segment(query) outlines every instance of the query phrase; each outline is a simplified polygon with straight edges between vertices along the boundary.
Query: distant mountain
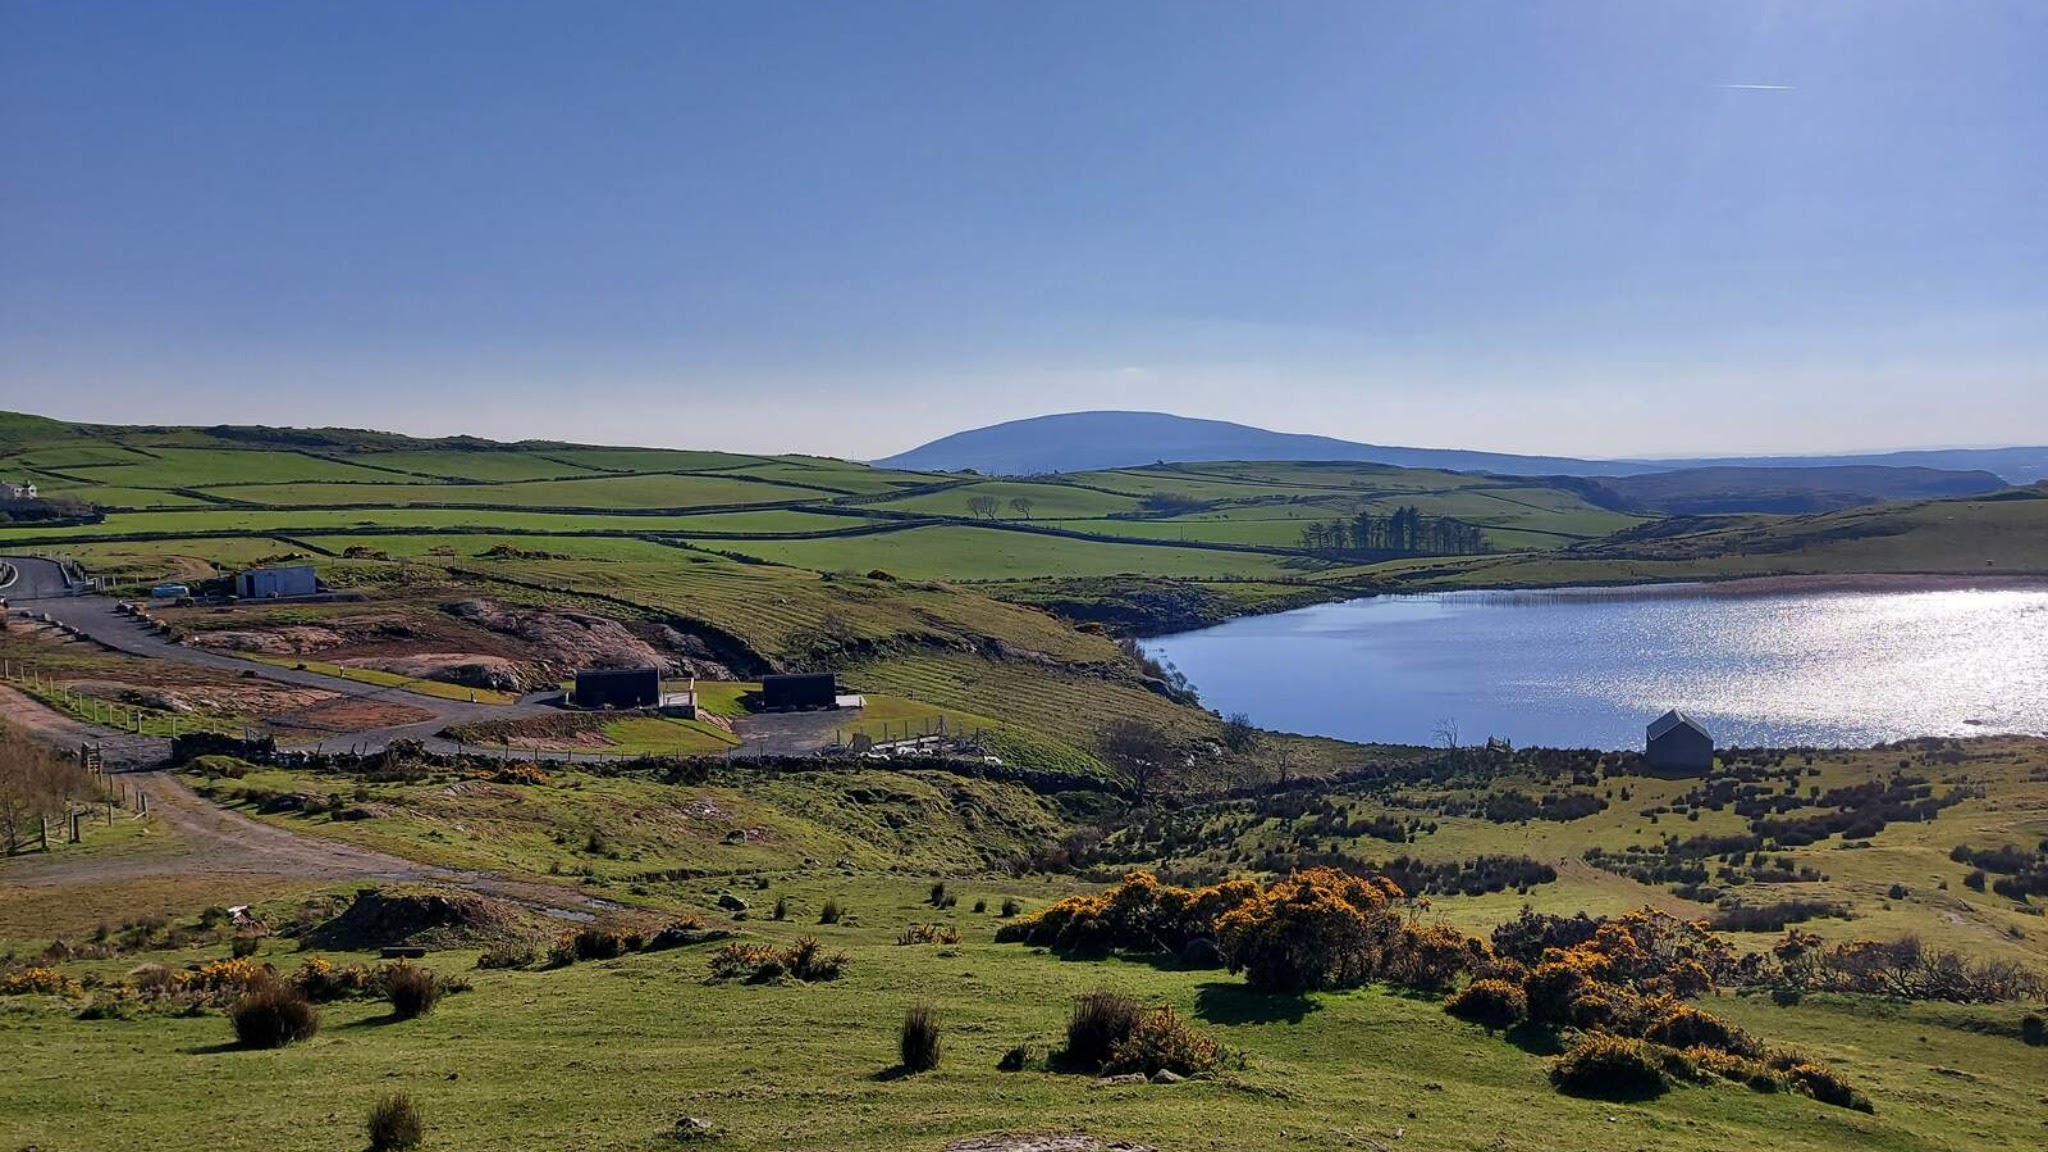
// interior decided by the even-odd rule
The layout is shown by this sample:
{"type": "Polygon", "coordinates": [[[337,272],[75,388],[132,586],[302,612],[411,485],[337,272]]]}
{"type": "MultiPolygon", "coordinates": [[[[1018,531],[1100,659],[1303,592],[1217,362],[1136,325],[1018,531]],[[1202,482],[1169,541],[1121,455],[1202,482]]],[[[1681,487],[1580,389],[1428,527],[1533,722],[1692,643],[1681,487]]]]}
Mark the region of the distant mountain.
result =
{"type": "Polygon", "coordinates": [[[1008,475],[1085,471],[1159,463],[1229,460],[1342,460],[1460,471],[1492,471],[1519,474],[1626,475],[1655,470],[1657,466],[1639,463],[1364,444],[1322,436],[1276,432],[1236,423],[1145,412],[1101,411],[1058,414],[1014,421],[957,433],[874,463],[879,466],[930,471],[973,470],[1008,475]]]}
{"type": "Polygon", "coordinates": [[[1013,421],[956,433],[873,463],[881,466],[928,471],[975,470],[984,473],[1016,475],[1097,470],[1154,463],[1223,460],[1345,460],[1460,471],[1485,471],[1519,475],[1629,476],[1694,467],[1793,468],[1860,466],[1985,470],[2017,485],[2048,477],[2048,447],[1920,451],[1850,456],[1759,457],[1686,460],[1627,459],[1601,460],[1368,444],[1322,436],[1276,432],[1236,423],[1143,412],[1097,411],[1058,414],[1013,421]]]}
{"type": "Polygon", "coordinates": [[[1980,495],[2007,489],[2007,482],[1989,471],[1958,471],[1918,467],[1848,466],[1831,465],[1810,467],[1723,467],[1691,468],[1621,477],[1587,478],[1559,477],[1560,486],[1571,488],[1593,503],[1618,511],[1673,516],[1743,513],[1807,514],[1864,506],[1890,500],[1921,500],[1980,495]]]}

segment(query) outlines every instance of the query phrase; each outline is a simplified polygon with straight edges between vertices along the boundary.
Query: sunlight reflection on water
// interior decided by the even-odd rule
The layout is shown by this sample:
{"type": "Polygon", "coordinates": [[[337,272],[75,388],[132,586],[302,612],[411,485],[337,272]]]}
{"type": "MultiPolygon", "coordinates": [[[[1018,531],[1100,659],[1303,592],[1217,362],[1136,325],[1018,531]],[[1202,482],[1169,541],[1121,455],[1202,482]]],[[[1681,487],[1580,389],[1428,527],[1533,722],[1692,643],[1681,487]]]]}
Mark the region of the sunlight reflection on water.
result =
{"type": "Polygon", "coordinates": [[[1497,734],[1525,744],[1626,748],[1640,746],[1642,725],[1668,707],[1680,707],[1708,724],[1723,744],[1863,745],[1910,736],[2048,732],[2048,590],[2003,590],[1755,595],[1636,595],[1574,590],[1536,594],[1462,593],[1385,597],[1314,607],[1159,639],[1146,646],[1187,673],[1213,709],[1248,712],[1261,726],[1364,740],[1427,743],[1441,720],[1454,720],[1466,742],[1497,734]]]}

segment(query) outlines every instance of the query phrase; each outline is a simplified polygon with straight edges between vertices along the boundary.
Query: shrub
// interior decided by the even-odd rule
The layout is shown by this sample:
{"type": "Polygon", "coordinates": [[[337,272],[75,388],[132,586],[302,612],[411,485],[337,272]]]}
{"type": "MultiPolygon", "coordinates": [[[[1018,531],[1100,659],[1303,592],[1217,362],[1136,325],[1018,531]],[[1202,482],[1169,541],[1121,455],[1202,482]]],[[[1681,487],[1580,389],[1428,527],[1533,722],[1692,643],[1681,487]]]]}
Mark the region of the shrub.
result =
{"type": "Polygon", "coordinates": [[[320,1021],[318,1009],[296,988],[286,984],[265,984],[242,995],[228,1010],[228,1017],[238,1042],[246,1048],[273,1049],[310,1038],[318,1032],[320,1021]]]}
{"type": "Polygon", "coordinates": [[[1551,1063],[1549,1075],[1554,1085],[1565,1094],[1613,1100],[1636,1100],[1656,1097],[1666,1090],[1663,1061],[1656,1047],[1642,1041],[1593,1033],[1580,1039],[1551,1063]]]}
{"type": "Polygon", "coordinates": [[[253,934],[238,934],[231,939],[231,956],[238,959],[252,957],[260,950],[261,937],[253,934]]]}
{"type": "Polygon", "coordinates": [[[820,910],[819,923],[823,925],[835,925],[840,923],[843,913],[842,907],[835,898],[828,898],[820,910]]]}
{"type": "Polygon", "coordinates": [[[0,995],[46,995],[75,997],[83,995],[83,989],[79,982],[53,969],[44,967],[32,967],[0,974],[0,995]]]}
{"type": "Polygon", "coordinates": [[[518,969],[532,966],[541,958],[537,948],[532,942],[520,941],[490,945],[480,953],[476,965],[480,969],[518,969]]]}
{"type": "Polygon", "coordinates": [[[1113,1045],[1107,1060],[1101,1066],[1103,1072],[1110,1074],[1141,1072],[1149,1076],[1164,1070],[1185,1076],[1209,1072],[1221,1062],[1222,1048],[1216,1041],[1188,1026],[1169,1005],[1140,1013],[1127,1034],[1113,1045]]]}
{"type": "Polygon", "coordinates": [[[1754,1055],[1758,1047],[1741,1029],[1706,1012],[1683,1004],[1668,1006],[1651,1022],[1645,1034],[1646,1039],[1680,1049],[1709,1048],[1743,1056],[1754,1055]]]}
{"type": "Polygon", "coordinates": [[[2023,1042],[2031,1046],[2039,1046],[2048,1045],[2048,1023],[2040,1015],[2030,1014],[2021,1019],[2020,1036],[2023,1042]]]}
{"type": "Polygon", "coordinates": [[[787,895],[779,895],[774,905],[771,914],[771,919],[775,921],[783,921],[788,918],[789,908],[789,901],[787,895]]]}
{"type": "Polygon", "coordinates": [[[901,1067],[910,1073],[929,1071],[938,1066],[941,1055],[940,1021],[936,1010],[927,1005],[916,1005],[907,1011],[899,1032],[899,1053],[901,1067]]]}
{"type": "Polygon", "coordinates": [[[813,937],[805,936],[797,939],[782,955],[784,965],[793,977],[806,982],[828,981],[838,978],[848,961],[844,953],[825,954],[819,941],[813,937]]]}
{"type": "Polygon", "coordinates": [[[977,898],[971,910],[977,914],[985,914],[987,910],[987,902],[985,898],[977,898]]]}
{"type": "Polygon", "coordinates": [[[1006,897],[1000,906],[1000,916],[1007,918],[1017,917],[1022,909],[1021,903],[1014,898],[1006,897]]]}
{"type": "Polygon", "coordinates": [[[1011,1072],[1022,1071],[1031,1065],[1034,1057],[1033,1046],[1027,1042],[1020,1042],[1005,1051],[996,1066],[998,1071],[1011,1072]]]}
{"type": "Polygon", "coordinates": [[[947,885],[941,880],[931,885],[928,902],[935,907],[943,907],[947,898],[947,885]]]}
{"type": "Polygon", "coordinates": [[[374,979],[373,973],[367,968],[360,965],[337,965],[321,957],[309,957],[293,975],[291,982],[306,998],[318,1004],[365,994],[369,991],[374,979]]]}
{"type": "Polygon", "coordinates": [[[732,941],[715,951],[709,961],[711,980],[741,980],[748,983],[772,983],[787,977],[806,982],[827,981],[838,978],[849,961],[844,953],[826,954],[815,937],[802,937],[785,950],[778,950],[771,945],[732,941]]]}
{"type": "Polygon", "coordinates": [[[1096,1069],[1108,1061],[1117,1045],[1135,1029],[1142,1010],[1137,1000],[1130,996],[1102,988],[1077,998],[1066,1028],[1066,1043],[1061,1055],[1064,1062],[1079,1068],[1096,1069]]]}
{"type": "Polygon", "coordinates": [[[1217,919],[1218,939],[1233,970],[1243,970],[1251,987],[1272,992],[1357,987],[1379,977],[1387,963],[1389,944],[1400,930],[1400,918],[1388,902],[1402,893],[1389,881],[1364,879],[1324,867],[1301,871],[1256,892],[1217,919]]]}
{"type": "Polygon", "coordinates": [[[422,1121],[418,1110],[408,1093],[394,1093],[383,1098],[372,1107],[366,1124],[371,1152],[403,1152],[418,1147],[422,1138],[422,1121]]]}
{"type": "Polygon", "coordinates": [[[1550,1026],[1560,1026],[1572,1020],[1574,1002],[1585,988],[1588,979],[1578,966],[1560,960],[1539,964],[1524,981],[1526,1013],[1533,1022],[1550,1026]]]}
{"type": "Polygon", "coordinates": [[[913,923],[900,934],[897,940],[898,945],[909,945],[935,943],[943,945],[954,945],[959,943],[961,939],[958,930],[950,926],[933,924],[913,923]]]}
{"type": "Polygon", "coordinates": [[[1819,1065],[1800,1063],[1786,1070],[1786,1078],[1795,1090],[1823,1103],[1869,1113],[1874,1112],[1874,1108],[1868,1098],[1831,1070],[1819,1065]]]}
{"type": "Polygon", "coordinates": [[[392,1006],[394,1016],[402,1020],[410,1020],[430,1013],[444,993],[443,983],[431,970],[400,962],[387,969],[383,979],[386,995],[392,1006]]]}
{"type": "Polygon", "coordinates": [[[1451,997],[1446,1004],[1446,1009],[1454,1016],[1480,1024],[1489,1029],[1504,1030],[1512,1027],[1527,1015],[1528,1001],[1521,988],[1502,980],[1483,979],[1474,982],[1451,997]]]}

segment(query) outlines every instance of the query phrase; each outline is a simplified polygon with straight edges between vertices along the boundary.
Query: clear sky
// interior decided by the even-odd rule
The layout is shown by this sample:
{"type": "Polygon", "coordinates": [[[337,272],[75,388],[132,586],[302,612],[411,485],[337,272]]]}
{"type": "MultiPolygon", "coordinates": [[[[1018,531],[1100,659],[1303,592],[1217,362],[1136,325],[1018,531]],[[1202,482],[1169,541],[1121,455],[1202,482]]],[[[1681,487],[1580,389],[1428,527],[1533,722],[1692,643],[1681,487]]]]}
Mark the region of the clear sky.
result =
{"type": "Polygon", "coordinates": [[[0,2],[0,407],[104,421],[330,423],[412,431],[880,456],[961,427],[1079,407],[1157,409],[1388,443],[1599,455],[1867,449],[2048,442],[2048,0],[1184,0],[560,2],[0,2]]]}

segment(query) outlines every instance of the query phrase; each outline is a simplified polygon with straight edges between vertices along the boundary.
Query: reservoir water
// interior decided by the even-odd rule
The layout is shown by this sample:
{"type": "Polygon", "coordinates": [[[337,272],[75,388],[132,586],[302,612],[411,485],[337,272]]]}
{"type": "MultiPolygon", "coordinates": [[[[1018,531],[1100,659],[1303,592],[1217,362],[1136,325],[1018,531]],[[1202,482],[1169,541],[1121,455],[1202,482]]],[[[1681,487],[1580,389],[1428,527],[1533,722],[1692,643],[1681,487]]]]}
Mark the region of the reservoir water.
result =
{"type": "Polygon", "coordinates": [[[1519,745],[1640,748],[1644,724],[1668,708],[1680,708],[1708,725],[1722,745],[1862,746],[1914,735],[2048,734],[2048,587],[1975,590],[1740,594],[1707,585],[1649,589],[1578,589],[1385,596],[1306,608],[1147,641],[1146,648],[1186,673],[1208,706],[1226,714],[1242,711],[1261,727],[1364,741],[1433,744],[1450,724],[1464,744],[1500,735],[1519,745]]]}

